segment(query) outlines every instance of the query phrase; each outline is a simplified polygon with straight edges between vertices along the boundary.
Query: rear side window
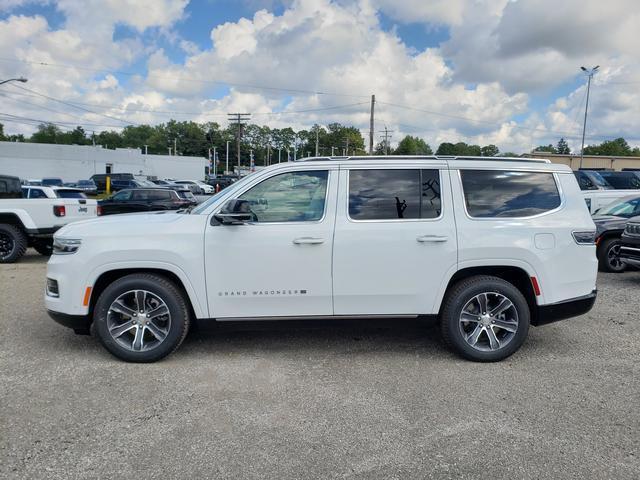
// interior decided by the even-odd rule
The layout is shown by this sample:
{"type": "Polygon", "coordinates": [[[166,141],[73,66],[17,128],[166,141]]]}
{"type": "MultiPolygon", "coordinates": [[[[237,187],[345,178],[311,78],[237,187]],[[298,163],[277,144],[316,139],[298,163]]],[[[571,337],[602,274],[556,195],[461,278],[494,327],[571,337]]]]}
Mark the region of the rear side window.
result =
{"type": "Polygon", "coordinates": [[[441,212],[440,184],[439,171],[428,169],[374,169],[370,170],[349,170],[349,217],[355,220],[426,219],[439,217],[441,212]]]}
{"type": "Polygon", "coordinates": [[[82,199],[87,198],[85,194],[84,193],[80,191],[59,190],[55,192],[58,198],[71,199],[82,199]]]}
{"type": "Polygon", "coordinates": [[[478,218],[501,217],[528,217],[552,210],[560,206],[561,200],[553,173],[483,170],[462,170],[461,175],[466,206],[469,215],[478,218]]]}
{"type": "Polygon", "coordinates": [[[29,194],[29,198],[47,198],[46,194],[42,190],[38,189],[30,189],[29,194]]]}

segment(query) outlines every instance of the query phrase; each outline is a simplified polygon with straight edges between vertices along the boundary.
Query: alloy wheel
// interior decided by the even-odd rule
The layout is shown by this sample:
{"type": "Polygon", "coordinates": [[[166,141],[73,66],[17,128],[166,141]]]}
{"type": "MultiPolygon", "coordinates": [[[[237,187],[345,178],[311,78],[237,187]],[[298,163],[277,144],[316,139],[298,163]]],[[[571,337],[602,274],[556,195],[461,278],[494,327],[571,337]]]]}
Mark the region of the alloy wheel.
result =
{"type": "Polygon", "coordinates": [[[168,336],[171,326],[171,315],[165,301],[157,295],[147,290],[131,290],[122,294],[113,301],[108,309],[107,320],[107,329],[112,338],[121,346],[131,351],[139,352],[151,350],[159,346],[168,336]]]}
{"type": "Polygon", "coordinates": [[[519,323],[517,310],[513,302],[502,294],[495,292],[483,292],[471,298],[462,309],[459,319],[459,326],[462,336],[468,345],[475,349],[482,351],[495,351],[503,348],[511,342],[517,333],[519,323]]]}
{"type": "Polygon", "coordinates": [[[624,265],[620,258],[620,243],[614,243],[607,252],[607,261],[611,269],[615,271],[622,269],[624,265]]]}

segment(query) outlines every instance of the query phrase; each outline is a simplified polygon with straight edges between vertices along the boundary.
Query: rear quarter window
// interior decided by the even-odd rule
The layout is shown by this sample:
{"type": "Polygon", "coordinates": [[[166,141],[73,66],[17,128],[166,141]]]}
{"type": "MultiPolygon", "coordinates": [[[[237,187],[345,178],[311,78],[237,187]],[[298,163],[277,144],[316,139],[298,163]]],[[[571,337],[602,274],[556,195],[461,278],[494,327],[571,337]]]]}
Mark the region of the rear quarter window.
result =
{"type": "Polygon", "coordinates": [[[83,192],[79,191],[58,190],[57,192],[56,190],[56,195],[58,198],[69,199],[83,199],[87,198],[85,194],[83,192]]]}
{"type": "Polygon", "coordinates": [[[553,173],[542,172],[529,172],[498,170],[461,170],[461,176],[466,208],[470,216],[476,218],[502,218],[529,217],[553,210],[561,206],[561,199],[553,173]]]}

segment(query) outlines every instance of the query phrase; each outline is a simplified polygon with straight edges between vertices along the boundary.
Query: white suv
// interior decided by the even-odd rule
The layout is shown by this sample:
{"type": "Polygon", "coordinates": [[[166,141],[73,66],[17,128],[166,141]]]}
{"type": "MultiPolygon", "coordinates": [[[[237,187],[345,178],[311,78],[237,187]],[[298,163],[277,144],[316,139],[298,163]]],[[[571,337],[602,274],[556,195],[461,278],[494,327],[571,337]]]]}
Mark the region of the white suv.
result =
{"type": "Polygon", "coordinates": [[[497,361],[514,353],[525,340],[530,324],[539,325],[589,312],[595,301],[597,264],[594,241],[595,228],[571,169],[544,160],[431,157],[368,157],[314,158],[271,166],[244,178],[189,212],[122,215],[75,223],[60,230],[55,236],[55,251],[48,264],[45,303],[52,318],[80,333],[88,333],[92,322],[96,334],[109,351],[125,361],[150,362],[168,355],[181,344],[193,319],[237,320],[283,318],[438,317],[445,342],[465,358],[478,361],[497,361]]]}

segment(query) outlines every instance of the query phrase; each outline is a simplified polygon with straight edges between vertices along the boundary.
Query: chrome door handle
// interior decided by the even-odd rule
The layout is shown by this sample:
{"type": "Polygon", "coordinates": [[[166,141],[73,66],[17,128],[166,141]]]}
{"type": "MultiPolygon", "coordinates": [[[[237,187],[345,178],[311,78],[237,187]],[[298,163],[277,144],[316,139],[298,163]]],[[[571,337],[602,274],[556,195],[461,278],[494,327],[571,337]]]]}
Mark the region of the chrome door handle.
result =
{"type": "Polygon", "coordinates": [[[431,235],[423,235],[417,237],[417,241],[421,243],[432,242],[445,242],[448,240],[448,236],[431,235]]]}
{"type": "Polygon", "coordinates": [[[320,244],[324,243],[324,239],[320,238],[308,237],[301,237],[293,240],[293,243],[298,245],[309,244],[320,244]]]}

